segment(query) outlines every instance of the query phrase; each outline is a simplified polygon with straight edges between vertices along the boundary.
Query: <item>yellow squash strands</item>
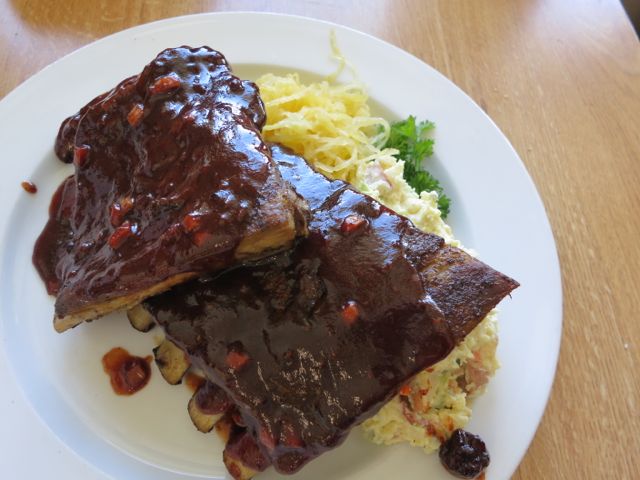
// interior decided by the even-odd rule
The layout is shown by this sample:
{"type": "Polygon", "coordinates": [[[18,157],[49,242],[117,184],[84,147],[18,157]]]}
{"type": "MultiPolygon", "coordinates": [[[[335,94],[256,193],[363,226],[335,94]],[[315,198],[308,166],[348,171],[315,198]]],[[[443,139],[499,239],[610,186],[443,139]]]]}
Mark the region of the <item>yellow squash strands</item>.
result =
{"type": "MultiPolygon", "coordinates": [[[[388,139],[389,125],[386,120],[371,115],[366,91],[361,83],[335,84],[331,80],[306,84],[301,82],[297,74],[278,76],[268,73],[257,80],[267,112],[267,123],[263,130],[265,140],[283,144],[301,155],[318,170],[331,178],[345,180],[397,212],[409,218],[421,230],[441,235],[447,242],[459,246],[450,229],[444,222],[437,207],[437,194],[433,192],[416,193],[403,178],[404,162],[395,158],[396,150],[379,148],[388,139]]],[[[497,341],[496,312],[491,312],[447,358],[416,376],[401,392],[363,425],[365,435],[373,442],[383,444],[406,442],[430,452],[436,450],[443,439],[448,437],[455,428],[461,428],[468,422],[471,412],[468,402],[481,391],[498,366],[495,356],[497,341]]],[[[344,67],[345,62],[334,46],[334,54],[344,67]]]]}
{"type": "Polygon", "coordinates": [[[304,84],[296,73],[282,76],[267,74],[256,80],[267,111],[267,123],[263,130],[263,138],[268,141],[281,143],[304,157],[318,170],[331,178],[346,180],[392,209],[409,218],[421,229],[440,235],[448,242],[458,246],[449,226],[445,224],[437,207],[437,193],[425,192],[419,195],[403,179],[404,162],[396,158],[397,150],[380,148],[388,139],[390,124],[384,119],[371,115],[366,91],[361,83],[335,84],[326,81],[304,84]]]}
{"type": "Polygon", "coordinates": [[[354,183],[366,161],[389,155],[396,152],[391,150],[382,151],[376,146],[385,142],[389,133],[389,125],[386,120],[371,116],[367,103],[368,97],[359,84],[331,85],[326,81],[306,85],[301,83],[297,74],[282,76],[267,74],[258,80],[261,94],[267,109],[268,124],[263,128],[263,135],[267,140],[282,143],[313,162],[316,169],[331,177],[354,183]]]}

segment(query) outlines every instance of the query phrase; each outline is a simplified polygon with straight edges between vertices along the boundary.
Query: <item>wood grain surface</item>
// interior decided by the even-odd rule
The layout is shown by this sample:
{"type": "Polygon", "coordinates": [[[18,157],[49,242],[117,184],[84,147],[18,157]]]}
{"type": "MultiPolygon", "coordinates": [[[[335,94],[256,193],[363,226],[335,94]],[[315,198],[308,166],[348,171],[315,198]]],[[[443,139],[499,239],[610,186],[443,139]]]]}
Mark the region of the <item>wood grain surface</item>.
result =
{"type": "Polygon", "coordinates": [[[514,478],[519,480],[560,479],[640,479],[640,43],[618,0],[584,1],[551,0],[441,1],[237,1],[100,1],[0,0],[0,98],[47,64],[96,39],[132,26],[163,18],[197,12],[232,10],[263,10],[292,13],[333,21],[373,34],[416,55],[445,74],[482,106],[508,137],[526,165],[544,201],[554,231],[562,267],[564,294],[564,330],[559,366],[550,402],[539,430],[514,478]]]}

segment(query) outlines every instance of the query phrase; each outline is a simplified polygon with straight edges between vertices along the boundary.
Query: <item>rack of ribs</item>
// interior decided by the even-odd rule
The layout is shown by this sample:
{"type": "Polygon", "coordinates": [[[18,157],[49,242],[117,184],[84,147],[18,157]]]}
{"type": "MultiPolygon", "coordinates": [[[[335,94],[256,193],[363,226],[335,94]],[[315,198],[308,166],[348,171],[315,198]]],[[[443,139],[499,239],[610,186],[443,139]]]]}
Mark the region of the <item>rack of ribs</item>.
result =
{"type": "Polygon", "coordinates": [[[297,236],[306,234],[306,204],[283,180],[259,132],[267,119],[255,84],[234,77],[223,55],[209,48],[183,47],[162,51],[139,75],[128,78],[84,107],[62,123],[54,148],[61,161],[74,164],[75,172],[61,184],[51,202],[48,222],[35,245],[33,261],[50,294],[56,295],[54,327],[60,332],[118,309],[129,309],[148,297],[201,274],[210,273],[290,247],[297,236]]]}
{"type": "Polygon", "coordinates": [[[341,181],[332,181],[312,169],[302,158],[274,145],[271,153],[282,175],[308,203],[311,211],[307,237],[299,239],[293,249],[248,266],[180,285],[143,303],[146,310],[165,331],[167,337],[208,380],[190,401],[189,410],[198,428],[206,432],[215,425],[227,441],[223,457],[233,477],[244,480],[271,465],[284,474],[296,472],[309,461],[341,443],[352,428],[374,414],[416,374],[444,358],[518,283],[459,249],[445,244],[444,239],[418,230],[411,222],[341,181]]]}

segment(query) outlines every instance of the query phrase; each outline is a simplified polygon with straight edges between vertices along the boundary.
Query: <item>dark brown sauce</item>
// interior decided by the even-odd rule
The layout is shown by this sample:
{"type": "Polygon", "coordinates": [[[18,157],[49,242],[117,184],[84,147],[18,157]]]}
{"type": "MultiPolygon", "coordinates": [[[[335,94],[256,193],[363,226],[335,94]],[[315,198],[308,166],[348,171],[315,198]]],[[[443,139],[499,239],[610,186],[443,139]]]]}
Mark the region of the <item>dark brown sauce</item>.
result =
{"type": "Polygon", "coordinates": [[[64,182],[52,200],[49,220],[34,248],[33,262],[52,294],[56,294],[56,314],[61,317],[82,309],[87,305],[149,288],[166,279],[185,272],[209,272],[230,266],[235,262],[234,251],[242,239],[262,225],[281,221],[275,213],[278,202],[284,210],[283,200],[276,195],[286,189],[259,133],[266,116],[256,85],[233,76],[224,56],[208,47],[196,48],[181,47],[164,51],[138,75],[125,80],[111,91],[98,97],[62,124],[54,148],[61,161],[74,164],[75,173],[64,182]]]}
{"type": "Polygon", "coordinates": [[[189,390],[195,393],[200,387],[204,384],[205,380],[202,376],[195,374],[191,372],[187,372],[184,378],[185,384],[189,390]]]}
{"type": "Polygon", "coordinates": [[[104,371],[110,376],[111,385],[115,393],[119,395],[131,395],[142,389],[149,381],[151,374],[150,363],[153,357],[149,356],[144,358],[132,355],[126,350],[120,347],[115,347],[105,354],[102,359],[104,371]]]}
{"type": "MultiPolygon", "coordinates": [[[[312,211],[308,237],[300,240],[294,250],[273,256],[269,261],[229,271],[222,275],[175,287],[171,291],[147,300],[145,304],[170,339],[189,352],[193,364],[202,370],[211,385],[222,387],[235,404],[234,424],[243,426],[280,473],[293,473],[310,460],[341,443],[351,428],[375,413],[392,396],[415,374],[443,358],[464,335],[507,293],[515,287],[515,283],[462,252],[448,248],[441,238],[418,231],[409,221],[339,181],[330,181],[312,169],[302,158],[273,147],[272,154],[282,174],[307,201],[312,211]]],[[[250,450],[243,445],[236,454],[250,450]]]]}
{"type": "Polygon", "coordinates": [[[31,194],[35,194],[38,190],[36,185],[32,182],[28,181],[22,181],[21,184],[22,188],[27,192],[31,194]]]}

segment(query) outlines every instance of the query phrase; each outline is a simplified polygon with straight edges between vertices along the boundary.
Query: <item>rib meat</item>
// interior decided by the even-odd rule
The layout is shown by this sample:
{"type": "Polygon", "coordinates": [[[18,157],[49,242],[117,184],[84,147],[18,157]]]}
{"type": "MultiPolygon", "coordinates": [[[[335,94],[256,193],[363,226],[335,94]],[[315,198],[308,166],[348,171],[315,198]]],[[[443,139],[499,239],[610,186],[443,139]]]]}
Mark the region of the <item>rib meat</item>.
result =
{"type": "Polygon", "coordinates": [[[230,271],[219,276],[187,283],[146,301],[145,306],[165,330],[168,337],[187,352],[194,365],[203,371],[208,380],[224,389],[239,413],[240,421],[225,452],[225,461],[239,457],[237,453],[248,449],[253,461],[243,463],[251,471],[260,470],[270,463],[281,473],[293,473],[319,454],[342,443],[350,429],[372,415],[417,373],[444,358],[517,283],[455,247],[447,246],[440,237],[419,231],[411,222],[341,181],[331,181],[315,171],[301,158],[274,146],[271,150],[283,176],[307,200],[312,212],[308,237],[299,240],[294,250],[275,255],[259,264],[230,271]]]}
{"type": "Polygon", "coordinates": [[[202,273],[215,271],[289,247],[297,235],[306,233],[305,204],[283,180],[259,132],[265,121],[265,111],[256,86],[233,75],[223,55],[209,48],[180,47],[163,51],[141,72],[90,102],[61,126],[54,150],[62,161],[75,163],[75,174],[64,181],[51,202],[49,221],[36,244],[33,260],[50,293],[57,295],[54,325],[58,332],[116,309],[132,307],[145,298],[202,273]]]}

